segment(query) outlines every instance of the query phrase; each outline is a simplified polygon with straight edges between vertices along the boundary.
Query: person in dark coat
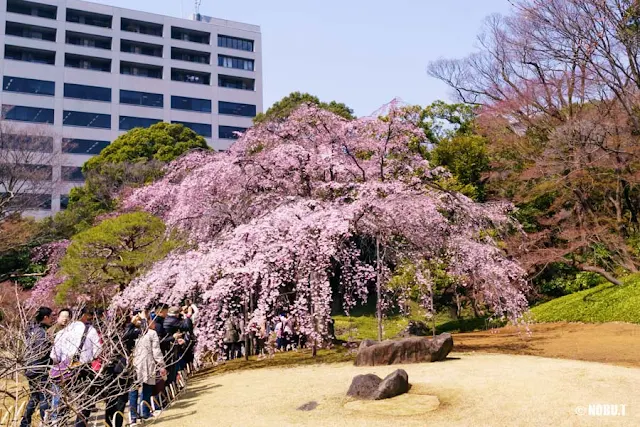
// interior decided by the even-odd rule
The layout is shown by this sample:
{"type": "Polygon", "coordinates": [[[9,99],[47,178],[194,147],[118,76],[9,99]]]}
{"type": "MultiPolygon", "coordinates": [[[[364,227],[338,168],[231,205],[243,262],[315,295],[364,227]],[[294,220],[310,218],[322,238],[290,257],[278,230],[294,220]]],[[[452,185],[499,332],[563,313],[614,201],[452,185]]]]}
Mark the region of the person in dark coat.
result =
{"type": "Polygon", "coordinates": [[[127,372],[128,360],[133,352],[137,339],[141,336],[143,323],[146,318],[146,314],[138,312],[126,322],[116,336],[112,337],[115,342],[121,342],[124,352],[115,355],[113,360],[108,364],[105,370],[106,376],[110,378],[110,383],[108,388],[112,389],[107,395],[105,415],[105,420],[108,427],[122,427],[124,420],[122,415],[125,410],[127,402],[130,398],[130,390],[133,385],[133,377],[127,372]],[[113,425],[114,416],[116,421],[113,425]]]}
{"type": "Polygon", "coordinates": [[[35,317],[35,321],[27,333],[26,339],[27,349],[27,367],[25,374],[29,383],[30,395],[25,412],[21,420],[20,427],[27,427],[31,426],[32,418],[37,406],[39,405],[41,419],[44,419],[46,411],[49,407],[45,389],[50,363],[50,354],[52,343],[49,339],[46,331],[54,322],[51,308],[47,307],[40,307],[37,312],[35,317]]]}
{"type": "Polygon", "coordinates": [[[163,354],[167,354],[168,348],[163,344],[162,340],[166,337],[167,334],[164,328],[164,322],[168,314],[169,305],[165,304],[161,304],[156,308],[155,312],[155,316],[153,319],[156,325],[156,329],[155,330],[161,342],[161,347],[163,354]]]}
{"type": "Polygon", "coordinates": [[[181,318],[181,311],[180,307],[171,307],[168,311],[167,316],[163,323],[163,328],[165,332],[165,337],[161,339],[161,348],[164,346],[167,350],[165,354],[165,358],[168,370],[167,384],[175,383],[178,369],[177,364],[186,348],[185,334],[192,330],[193,326],[190,318],[181,318]]]}

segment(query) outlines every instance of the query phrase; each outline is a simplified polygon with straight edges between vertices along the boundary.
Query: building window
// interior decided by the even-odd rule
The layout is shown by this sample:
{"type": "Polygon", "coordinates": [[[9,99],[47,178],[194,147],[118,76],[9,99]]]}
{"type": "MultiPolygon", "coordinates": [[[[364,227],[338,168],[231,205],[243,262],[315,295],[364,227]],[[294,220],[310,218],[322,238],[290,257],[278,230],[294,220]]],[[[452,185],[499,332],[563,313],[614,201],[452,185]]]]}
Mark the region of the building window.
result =
{"type": "Polygon", "coordinates": [[[120,70],[121,74],[160,79],[162,79],[162,67],[133,63],[125,62],[121,62],[120,66],[120,70]]]}
{"type": "Polygon", "coordinates": [[[222,35],[218,35],[218,46],[221,47],[240,50],[252,52],[254,51],[254,42],[251,40],[222,35]]]}
{"type": "Polygon", "coordinates": [[[112,18],[111,16],[72,9],[67,8],[66,22],[71,22],[100,27],[107,28],[111,28],[112,18]]]}
{"type": "Polygon", "coordinates": [[[256,105],[238,103],[219,101],[219,114],[234,115],[239,116],[252,117],[256,116],[256,105]]]}
{"type": "Polygon", "coordinates": [[[6,120],[10,120],[28,122],[54,124],[54,109],[49,109],[34,107],[3,105],[2,108],[2,118],[6,120]]]}
{"type": "Polygon", "coordinates": [[[119,116],[119,130],[123,131],[127,131],[138,127],[142,128],[146,128],[163,121],[159,119],[140,118],[125,116],[119,116]]]}
{"type": "Polygon", "coordinates": [[[20,134],[2,134],[0,137],[0,149],[15,150],[36,152],[51,153],[53,152],[53,137],[37,136],[32,136],[20,134]]]}
{"type": "Polygon", "coordinates": [[[95,71],[110,72],[111,70],[111,60],[109,59],[100,58],[84,56],[80,55],[66,54],[65,57],[65,67],[77,68],[95,71]]]}
{"type": "Polygon", "coordinates": [[[158,57],[162,57],[163,47],[159,45],[150,44],[125,40],[121,40],[121,52],[151,56],[158,57]]]}
{"type": "Polygon", "coordinates": [[[238,135],[234,132],[238,132],[243,133],[247,130],[247,128],[228,126],[221,126],[223,125],[219,126],[219,138],[224,139],[238,139],[238,135]]]}
{"type": "Polygon", "coordinates": [[[203,44],[210,44],[210,33],[176,27],[171,27],[171,35],[172,39],[174,39],[192,42],[203,44]]]}
{"type": "Polygon", "coordinates": [[[120,103],[123,104],[138,105],[145,106],[163,108],[163,94],[158,94],[141,92],[124,90],[120,90],[120,103]]]}
{"type": "Polygon", "coordinates": [[[224,55],[218,55],[218,65],[222,67],[229,68],[245,70],[250,71],[254,71],[254,60],[235,57],[228,56],[224,55]]]}
{"type": "Polygon", "coordinates": [[[3,90],[9,92],[16,92],[40,95],[55,96],[55,82],[7,76],[3,76],[3,90]]]}
{"type": "Polygon", "coordinates": [[[212,109],[212,105],[211,100],[194,98],[183,97],[177,96],[171,96],[171,108],[174,109],[203,112],[207,113],[211,113],[212,109]]]}
{"type": "Polygon", "coordinates": [[[206,64],[210,64],[210,54],[208,53],[188,50],[171,47],[171,58],[175,60],[179,60],[198,63],[206,64]]]}
{"type": "Polygon", "coordinates": [[[101,49],[110,50],[112,43],[112,39],[109,37],[102,37],[93,35],[74,32],[66,31],[66,44],[88,47],[92,47],[101,49]]]}
{"type": "Polygon", "coordinates": [[[218,75],[218,86],[221,87],[237,89],[255,91],[255,80],[246,78],[222,75],[218,75]]]}
{"type": "Polygon", "coordinates": [[[61,210],[65,210],[68,208],[69,200],[69,195],[61,195],[60,198],[60,208],[61,210]]]}
{"type": "Polygon", "coordinates": [[[20,37],[41,40],[56,42],[56,29],[11,22],[7,21],[5,34],[20,37]]]}
{"type": "Polygon", "coordinates": [[[134,20],[126,18],[121,18],[121,30],[124,31],[143,34],[162,37],[163,29],[163,25],[161,24],[139,21],[134,20]]]}
{"type": "Polygon", "coordinates": [[[201,136],[209,138],[212,137],[212,125],[208,124],[193,123],[180,121],[171,121],[175,124],[180,124],[192,130],[201,136]]]}
{"type": "Polygon", "coordinates": [[[82,168],[78,167],[62,166],[61,169],[61,177],[63,181],[72,182],[84,182],[84,176],[82,172],[82,168]]]}
{"type": "Polygon", "coordinates": [[[111,102],[111,89],[101,87],[64,83],[64,97],[67,98],[83,99],[107,102],[111,102]]]}
{"type": "Polygon", "coordinates": [[[20,47],[17,46],[5,45],[5,59],[15,60],[42,64],[55,65],[55,52],[43,50],[20,47]]]}
{"type": "Polygon", "coordinates": [[[111,116],[107,114],[102,114],[85,112],[71,111],[64,110],[63,115],[63,126],[73,126],[97,128],[107,129],[111,129],[111,116]]]}
{"type": "Polygon", "coordinates": [[[7,0],[7,12],[15,13],[24,15],[35,16],[55,20],[57,17],[57,7],[49,5],[35,3],[19,0],[7,0]]]}
{"type": "Polygon", "coordinates": [[[34,181],[52,181],[52,165],[34,164],[15,164],[15,176],[25,180],[34,181]]]}
{"type": "MultiPolygon", "coordinates": [[[[17,209],[22,210],[51,210],[51,194],[20,193],[15,196],[9,203],[8,210],[13,210],[17,209]]],[[[3,198],[4,193],[0,193],[0,199],[3,198]]]]}
{"type": "Polygon", "coordinates": [[[209,85],[210,83],[211,74],[193,71],[183,70],[172,68],[171,73],[171,79],[174,81],[178,81],[198,84],[209,85]]]}
{"type": "Polygon", "coordinates": [[[98,154],[105,148],[109,145],[109,141],[92,140],[82,139],[66,138],[62,138],[62,153],[81,154],[94,155],[98,154]]]}

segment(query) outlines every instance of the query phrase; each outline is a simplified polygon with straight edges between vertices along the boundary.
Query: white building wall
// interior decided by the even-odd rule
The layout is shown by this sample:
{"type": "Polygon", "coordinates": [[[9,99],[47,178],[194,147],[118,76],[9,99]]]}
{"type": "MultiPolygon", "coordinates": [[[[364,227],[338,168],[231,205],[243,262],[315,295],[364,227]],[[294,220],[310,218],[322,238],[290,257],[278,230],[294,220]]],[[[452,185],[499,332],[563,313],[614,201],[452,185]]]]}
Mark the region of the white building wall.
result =
{"type": "MultiPolygon", "coordinates": [[[[7,12],[7,0],[0,0],[0,77],[9,76],[51,81],[55,81],[55,97],[0,91],[0,104],[54,109],[54,125],[44,125],[54,137],[54,158],[53,173],[54,181],[61,176],[62,166],[81,166],[91,155],[62,153],[62,138],[71,138],[112,141],[124,132],[119,130],[119,116],[128,116],[157,119],[168,122],[177,121],[212,125],[212,138],[206,138],[209,145],[216,149],[226,149],[234,140],[218,138],[218,125],[249,128],[252,124],[252,117],[218,115],[218,100],[255,105],[257,112],[263,111],[262,82],[261,33],[258,26],[202,16],[200,21],[176,18],[76,0],[35,0],[31,3],[57,6],[57,20],[7,12]],[[63,110],[111,114],[111,129],[102,129],[63,125],[63,110]],[[64,83],[70,83],[111,88],[112,102],[104,102],[64,98],[64,83]],[[56,54],[55,65],[50,65],[5,59],[5,45],[52,51],[56,54]],[[6,21],[56,29],[56,42],[14,36],[5,34],[6,21]],[[119,104],[119,89],[163,94],[163,108],[119,104]],[[105,72],[65,67],[65,53],[111,59],[111,72],[105,72]],[[67,8],[112,16],[112,29],[66,21],[67,8]],[[112,39],[111,50],[66,44],[66,31],[109,37],[112,39]],[[133,76],[120,74],[120,60],[163,67],[162,79],[133,76]],[[171,95],[208,99],[212,101],[212,113],[171,109],[171,95]],[[162,58],[119,51],[121,39],[147,43],[162,46],[162,58]],[[162,37],[121,30],[121,18],[164,25],[162,37]],[[171,81],[171,68],[211,73],[209,85],[171,81]],[[204,44],[170,38],[172,26],[210,33],[210,44],[204,44]],[[171,59],[171,46],[210,54],[210,65],[171,59]],[[218,87],[218,74],[255,79],[254,91],[218,87]],[[218,47],[218,34],[254,41],[254,52],[218,47]],[[254,72],[218,66],[218,54],[254,60],[254,72]]],[[[72,187],[82,183],[61,181],[54,190],[52,196],[52,212],[60,209],[60,196],[66,195],[72,187]]],[[[19,126],[32,126],[23,122],[13,122],[19,126]]],[[[50,212],[35,212],[37,217],[50,212]]]]}

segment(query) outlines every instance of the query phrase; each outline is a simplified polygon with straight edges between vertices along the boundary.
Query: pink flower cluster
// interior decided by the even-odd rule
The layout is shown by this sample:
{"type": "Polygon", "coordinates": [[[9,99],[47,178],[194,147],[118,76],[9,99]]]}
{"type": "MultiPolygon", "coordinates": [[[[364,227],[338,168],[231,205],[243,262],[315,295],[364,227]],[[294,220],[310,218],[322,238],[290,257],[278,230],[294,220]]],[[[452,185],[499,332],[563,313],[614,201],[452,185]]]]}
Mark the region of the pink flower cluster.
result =
{"type": "Polygon", "coordinates": [[[37,281],[26,304],[33,307],[44,305],[51,306],[55,295],[56,289],[65,279],[58,274],[60,260],[61,262],[71,241],[65,240],[61,240],[39,246],[33,249],[31,256],[32,263],[46,263],[47,268],[46,275],[41,278],[37,281]]]}
{"type": "Polygon", "coordinates": [[[133,191],[122,201],[125,210],[144,209],[162,218],[170,228],[185,231],[193,243],[191,250],[174,252],[132,283],[113,303],[117,306],[144,306],[161,301],[174,304],[187,297],[199,296],[204,302],[200,318],[200,351],[221,344],[226,318],[249,307],[250,328],[286,310],[312,342],[322,343],[326,338],[332,298],[340,291],[344,310],[348,312],[357,302],[366,300],[379,272],[384,283],[392,276],[388,266],[433,259],[446,260],[450,272],[467,286],[473,286],[497,315],[518,318],[526,308],[524,270],[504,256],[486,230],[509,227],[509,204],[477,204],[464,196],[439,190],[434,181],[444,173],[410,150],[411,142],[424,139],[424,134],[394,102],[384,112],[384,116],[348,121],[312,106],[302,106],[286,120],[261,124],[249,130],[225,153],[192,152],[170,164],[163,179],[133,191]],[[378,240],[386,263],[377,269],[371,247],[378,240]]]}

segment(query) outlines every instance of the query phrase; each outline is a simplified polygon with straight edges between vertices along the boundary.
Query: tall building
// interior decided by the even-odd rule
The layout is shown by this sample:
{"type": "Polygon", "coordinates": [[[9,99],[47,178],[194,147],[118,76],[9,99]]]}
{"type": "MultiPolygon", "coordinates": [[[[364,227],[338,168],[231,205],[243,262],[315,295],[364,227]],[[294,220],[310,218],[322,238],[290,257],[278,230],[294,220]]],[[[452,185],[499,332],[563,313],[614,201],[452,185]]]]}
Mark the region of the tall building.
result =
{"type": "Polygon", "coordinates": [[[51,194],[42,195],[37,216],[65,209],[71,187],[83,184],[81,165],[121,134],[135,127],[145,127],[157,122],[182,123],[206,138],[211,147],[225,150],[233,141],[235,133],[251,126],[253,117],[262,110],[262,83],[261,36],[259,26],[196,15],[191,19],[183,19],[75,0],[0,0],[0,72],[3,84],[0,99],[3,120],[11,122],[12,127],[51,136],[37,139],[37,149],[52,153],[51,178],[55,183],[51,194]]]}

